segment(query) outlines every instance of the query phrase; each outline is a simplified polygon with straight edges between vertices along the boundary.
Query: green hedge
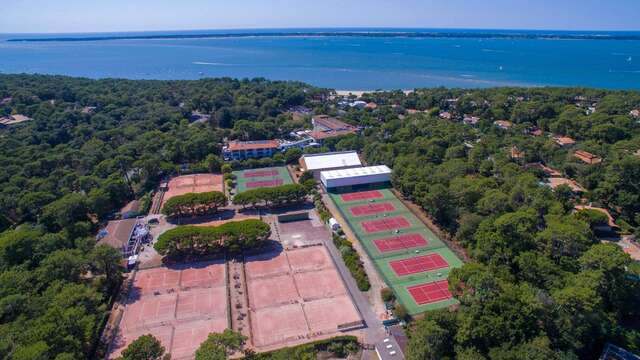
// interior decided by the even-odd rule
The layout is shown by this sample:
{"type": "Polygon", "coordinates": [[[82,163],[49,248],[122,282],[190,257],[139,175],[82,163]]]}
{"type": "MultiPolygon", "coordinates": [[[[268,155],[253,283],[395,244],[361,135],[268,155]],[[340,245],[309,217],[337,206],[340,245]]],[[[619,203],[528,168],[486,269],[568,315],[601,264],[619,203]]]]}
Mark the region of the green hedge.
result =
{"type": "Polygon", "coordinates": [[[183,256],[204,255],[220,253],[225,251],[233,253],[237,253],[243,250],[258,248],[263,245],[264,241],[268,240],[271,234],[271,230],[269,225],[259,220],[253,219],[242,220],[244,221],[231,222],[215,227],[185,226],[180,226],[167,231],[160,236],[154,247],[159,254],[167,256],[183,256]]]}
{"type": "Polygon", "coordinates": [[[281,206],[283,205],[297,203],[304,201],[308,193],[304,186],[297,184],[288,184],[280,186],[265,188],[261,188],[245,191],[234,196],[233,203],[244,207],[255,207],[259,205],[263,205],[269,207],[281,206]]]}
{"type": "Polygon", "coordinates": [[[190,193],[170,198],[164,205],[162,209],[163,214],[170,217],[179,217],[199,215],[207,215],[216,213],[219,208],[227,205],[227,198],[222,192],[214,191],[213,192],[197,193],[190,193]]]}
{"type": "Polygon", "coordinates": [[[368,291],[371,286],[370,282],[364,268],[363,264],[359,255],[348,240],[334,234],[333,237],[333,241],[337,248],[338,248],[347,267],[356,281],[359,290],[364,291],[368,291]]]}
{"type": "Polygon", "coordinates": [[[320,340],[292,347],[287,347],[269,352],[254,354],[245,357],[245,360],[279,360],[300,359],[304,360],[309,359],[317,359],[318,352],[328,352],[335,357],[341,358],[345,358],[350,354],[356,353],[360,348],[357,337],[353,336],[339,336],[330,339],[320,340]]]}

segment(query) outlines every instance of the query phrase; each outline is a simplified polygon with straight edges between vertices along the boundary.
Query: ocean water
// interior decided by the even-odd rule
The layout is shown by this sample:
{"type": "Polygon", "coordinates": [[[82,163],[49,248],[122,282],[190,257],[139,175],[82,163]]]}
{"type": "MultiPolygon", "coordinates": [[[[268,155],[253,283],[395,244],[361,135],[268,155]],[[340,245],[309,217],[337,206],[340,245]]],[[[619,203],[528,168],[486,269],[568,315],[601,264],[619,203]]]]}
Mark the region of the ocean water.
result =
{"type": "MultiPolygon", "coordinates": [[[[410,89],[418,87],[566,86],[580,86],[615,89],[640,89],[640,40],[599,40],[449,37],[433,38],[408,37],[298,36],[282,36],[179,39],[145,39],[88,41],[10,42],[6,40],[25,36],[0,34],[0,73],[34,73],[57,74],[95,78],[162,79],[196,79],[205,77],[264,78],[279,80],[299,80],[318,86],[347,90],[410,89]]],[[[77,38],[96,34],[76,34],[77,38]]],[[[51,35],[30,35],[35,38],[51,35]]],[[[640,33],[626,33],[639,37],[640,33]]]]}

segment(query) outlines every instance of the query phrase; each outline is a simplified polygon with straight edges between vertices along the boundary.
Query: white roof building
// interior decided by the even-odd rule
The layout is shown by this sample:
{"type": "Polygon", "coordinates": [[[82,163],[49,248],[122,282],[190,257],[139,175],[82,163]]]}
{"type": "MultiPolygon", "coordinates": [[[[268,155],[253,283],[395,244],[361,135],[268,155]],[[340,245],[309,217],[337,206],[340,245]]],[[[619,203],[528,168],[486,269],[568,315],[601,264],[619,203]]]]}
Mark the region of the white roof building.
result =
{"type": "Polygon", "coordinates": [[[342,152],[336,152],[313,154],[306,154],[301,157],[300,162],[301,167],[305,170],[314,172],[318,171],[363,166],[356,151],[344,151],[342,152]]]}
{"type": "Polygon", "coordinates": [[[374,166],[325,171],[321,171],[321,181],[325,188],[330,188],[378,183],[387,182],[391,181],[391,169],[385,165],[378,166],[374,166]]]}

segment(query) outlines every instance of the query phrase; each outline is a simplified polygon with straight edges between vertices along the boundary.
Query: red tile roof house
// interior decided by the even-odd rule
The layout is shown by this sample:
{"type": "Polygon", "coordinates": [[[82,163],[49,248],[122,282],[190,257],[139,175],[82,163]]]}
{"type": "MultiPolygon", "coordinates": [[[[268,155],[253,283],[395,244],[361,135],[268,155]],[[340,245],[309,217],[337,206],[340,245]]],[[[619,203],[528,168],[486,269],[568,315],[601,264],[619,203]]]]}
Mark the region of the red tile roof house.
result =
{"type": "Polygon", "coordinates": [[[602,162],[602,158],[588,152],[581,150],[576,150],[574,154],[574,156],[585,163],[590,165],[597,164],[602,162]]]}
{"type": "Polygon", "coordinates": [[[322,143],[324,139],[351,134],[354,134],[358,132],[358,127],[348,124],[337,119],[326,115],[313,116],[312,120],[313,130],[309,135],[318,143],[322,143]]]}
{"type": "Polygon", "coordinates": [[[132,255],[136,251],[137,241],[133,245],[131,242],[138,219],[134,218],[129,218],[131,219],[109,221],[105,229],[100,231],[97,236],[98,244],[102,244],[107,245],[121,251],[121,252],[124,257],[132,255]]]}
{"type": "Polygon", "coordinates": [[[452,116],[453,115],[449,112],[445,112],[440,112],[439,115],[440,118],[448,120],[451,120],[452,116]]]}
{"type": "Polygon", "coordinates": [[[524,132],[526,135],[537,136],[535,137],[541,136],[545,133],[544,132],[543,130],[535,126],[527,129],[526,128],[524,132]]]}
{"type": "Polygon", "coordinates": [[[513,123],[509,121],[505,120],[496,120],[498,121],[494,121],[494,125],[504,130],[509,130],[513,125],[513,123]]]}
{"type": "Polygon", "coordinates": [[[510,155],[512,159],[521,159],[525,158],[525,152],[520,150],[515,146],[512,146],[510,151],[510,155]]]}
{"type": "Polygon", "coordinates": [[[15,115],[10,115],[6,117],[0,117],[0,125],[4,125],[7,126],[21,123],[23,122],[32,120],[32,119],[24,115],[17,114],[15,115]]]}
{"type": "Polygon", "coordinates": [[[275,154],[278,150],[279,142],[275,140],[260,140],[258,141],[232,141],[228,143],[228,145],[223,148],[223,157],[227,160],[243,160],[251,158],[256,158],[269,157],[275,154]]]}
{"type": "Polygon", "coordinates": [[[557,135],[559,136],[553,136],[552,140],[553,139],[555,143],[562,147],[567,146],[575,145],[576,141],[570,137],[566,136],[561,136],[557,135]]]}
{"type": "Polygon", "coordinates": [[[480,121],[480,118],[475,116],[465,115],[463,118],[463,123],[474,126],[480,121]]]}
{"type": "Polygon", "coordinates": [[[557,188],[562,185],[566,185],[575,193],[581,193],[586,191],[584,187],[583,187],[575,181],[571,179],[559,177],[553,177],[548,179],[548,186],[555,190],[557,188]]]}

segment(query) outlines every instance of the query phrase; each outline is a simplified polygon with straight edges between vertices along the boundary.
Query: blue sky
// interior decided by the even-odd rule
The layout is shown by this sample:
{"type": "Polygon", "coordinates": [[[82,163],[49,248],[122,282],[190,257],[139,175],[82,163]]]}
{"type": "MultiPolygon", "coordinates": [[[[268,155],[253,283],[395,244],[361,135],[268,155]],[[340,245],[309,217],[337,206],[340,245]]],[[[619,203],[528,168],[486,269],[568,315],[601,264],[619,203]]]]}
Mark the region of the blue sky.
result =
{"type": "Polygon", "coordinates": [[[366,1],[344,0],[99,0],[4,0],[0,6],[2,10],[1,33],[44,32],[93,32],[149,30],[315,27],[388,27],[530,29],[604,30],[640,30],[640,1],[636,0],[375,0],[366,1]]]}

